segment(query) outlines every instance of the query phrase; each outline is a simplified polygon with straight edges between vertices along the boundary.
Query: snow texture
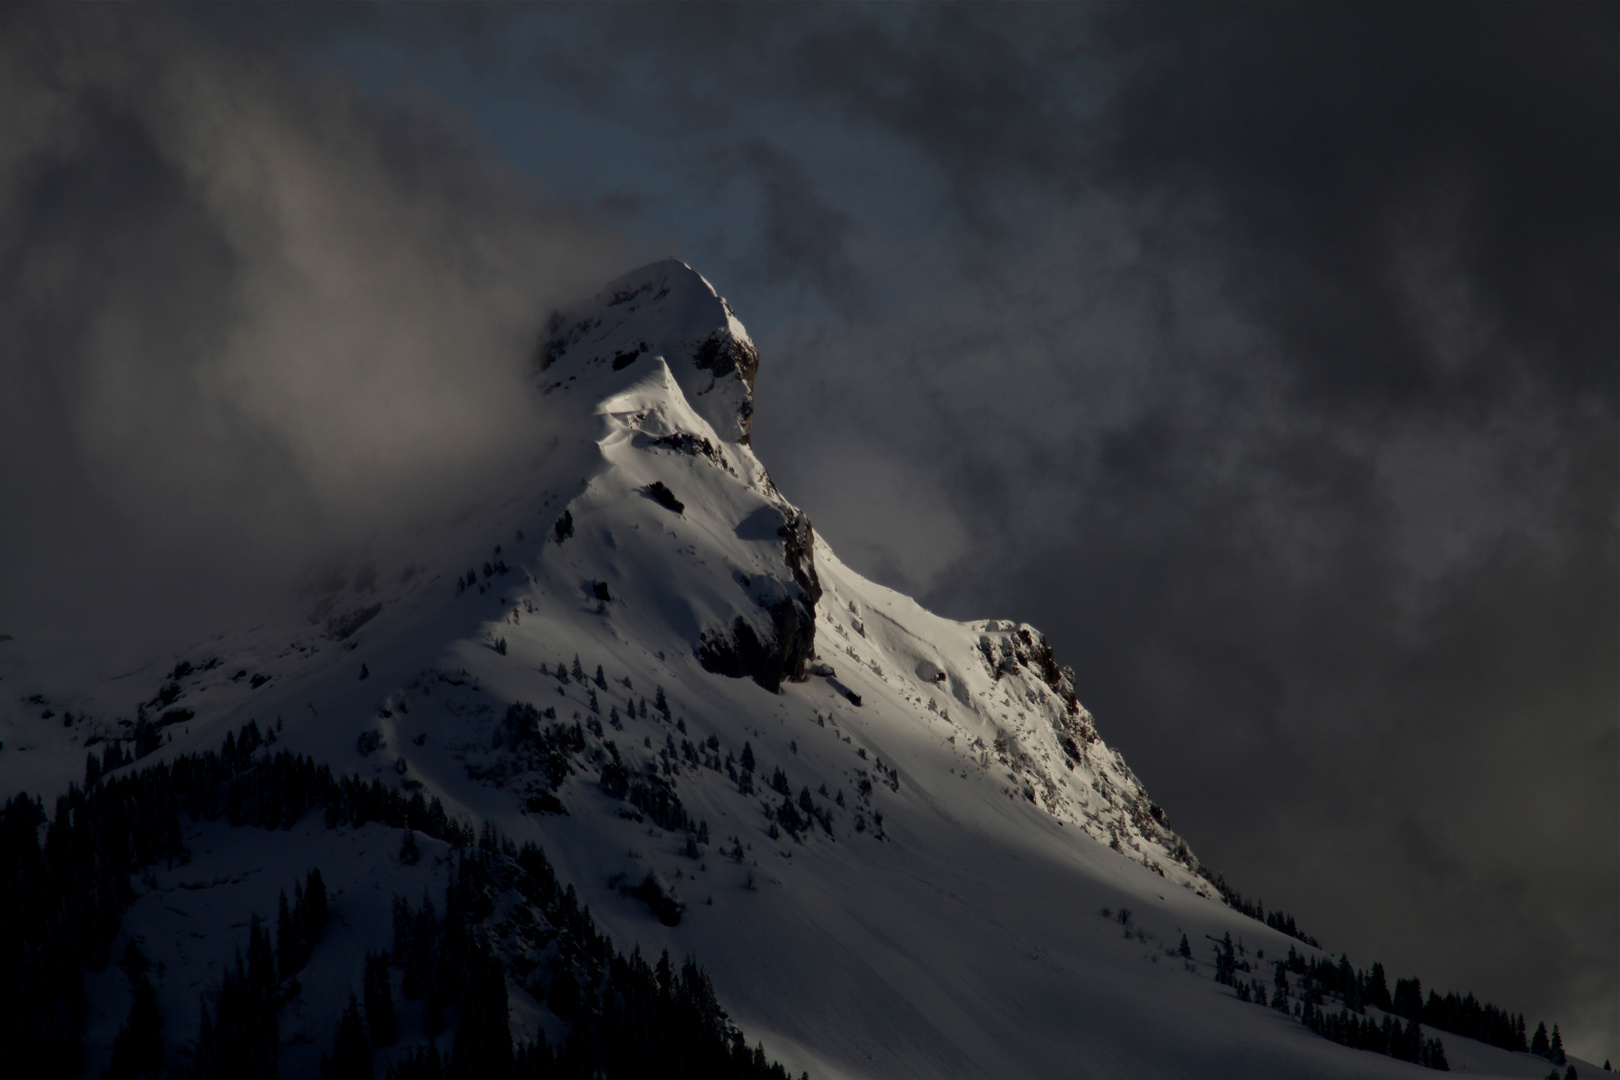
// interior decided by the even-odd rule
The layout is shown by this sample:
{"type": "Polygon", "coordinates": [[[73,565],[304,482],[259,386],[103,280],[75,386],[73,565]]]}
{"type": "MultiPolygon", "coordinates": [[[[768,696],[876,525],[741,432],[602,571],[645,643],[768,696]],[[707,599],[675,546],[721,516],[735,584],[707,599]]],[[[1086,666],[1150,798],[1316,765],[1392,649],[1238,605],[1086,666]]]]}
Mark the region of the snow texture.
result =
{"type": "MultiPolygon", "coordinates": [[[[149,760],[212,747],[251,718],[278,733],[277,746],[441,799],[454,815],[540,844],[620,948],[696,956],[741,1028],[791,1069],[823,1080],[968,1077],[1349,1077],[1433,1075],[1412,1065],[1331,1044],[1271,1009],[1240,1002],[1212,979],[1213,939],[1230,932],[1251,960],[1304,946],[1226,908],[1196,871],[1198,862],[1098,727],[1039,630],[1007,621],[951,622],[848,569],[777,489],[747,443],[758,354],[727,303],[691,268],[667,260],[619,278],[593,300],[554,317],[532,372],[536,422],[555,435],[524,489],[419,536],[390,538],[276,614],[115,679],[85,677],[71,696],[9,700],[0,735],[0,791],[55,791],[82,777],[85,749],[128,734],[138,706],[163,740],[149,760]],[[618,797],[600,778],[613,760],[644,790],[672,795],[704,845],[675,820],[618,797]],[[540,726],[580,721],[587,748],[551,771],[536,764],[540,726]],[[678,926],[667,926],[619,886],[652,873],[685,908],[678,926]],[[1185,932],[1194,960],[1174,955],[1185,932]]],[[[388,947],[390,899],[443,890],[445,846],[421,837],[421,862],[403,865],[398,833],[375,826],[329,832],[313,821],[282,833],[197,824],[189,864],[146,874],[123,930],[150,954],[171,1040],[194,1034],[198,997],[245,938],[249,911],[273,917],[277,895],[318,865],[333,891],[334,921],[282,1018],[284,1076],[311,1076],[367,950],[388,947]]],[[[1456,1072],[1544,1077],[1546,1063],[1441,1034],[1456,1072]]],[[[115,966],[93,979],[92,1070],[99,1070],[129,999],[115,966]]],[[[513,983],[514,1028],[559,1034],[560,1022],[513,983]]],[[[13,699],[28,675],[5,672],[13,699]]]]}

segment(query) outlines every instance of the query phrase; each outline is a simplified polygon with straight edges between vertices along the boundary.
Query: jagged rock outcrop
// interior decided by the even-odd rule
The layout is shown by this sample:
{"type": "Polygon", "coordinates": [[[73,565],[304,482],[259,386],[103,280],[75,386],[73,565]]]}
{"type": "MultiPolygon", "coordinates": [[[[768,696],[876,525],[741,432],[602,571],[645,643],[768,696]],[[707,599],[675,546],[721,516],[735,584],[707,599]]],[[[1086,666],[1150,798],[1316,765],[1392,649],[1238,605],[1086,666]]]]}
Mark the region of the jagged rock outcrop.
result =
{"type": "Polygon", "coordinates": [[[535,362],[543,377],[554,370],[569,369],[561,378],[542,382],[542,393],[560,387],[575,367],[623,370],[647,365],[650,358],[662,357],[694,410],[726,441],[747,445],[753,412],[753,385],[758,366],[758,351],[729,305],[700,274],[677,260],[664,260],[620,276],[590,300],[551,316],[535,362]]]}
{"type": "Polygon", "coordinates": [[[815,608],[822,592],[813,561],[814,534],[807,515],[786,503],[762,508],[737,528],[740,538],[756,539],[776,521],[774,532],[781,544],[783,566],[788,572],[788,579],[751,578],[748,585],[755,603],[769,619],[769,628],[756,627],[751,619],[738,615],[729,627],[706,630],[695,652],[704,670],[736,678],[749,677],[765,689],[776,692],[783,681],[803,681],[815,653],[815,608]]]}

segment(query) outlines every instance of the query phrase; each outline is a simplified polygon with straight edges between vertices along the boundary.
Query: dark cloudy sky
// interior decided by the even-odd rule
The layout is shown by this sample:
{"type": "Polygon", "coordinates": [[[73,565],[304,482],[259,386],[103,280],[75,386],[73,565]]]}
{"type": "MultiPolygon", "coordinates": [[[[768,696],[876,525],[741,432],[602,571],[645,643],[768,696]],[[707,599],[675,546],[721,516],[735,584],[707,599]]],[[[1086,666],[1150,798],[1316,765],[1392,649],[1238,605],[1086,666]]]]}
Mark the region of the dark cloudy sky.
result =
{"type": "Polygon", "coordinates": [[[197,628],[320,555],[496,480],[523,423],[507,389],[546,310],[634,263],[673,254],[695,265],[731,300],[762,350],[755,446],[846,562],[954,617],[1012,617],[1038,624],[1077,673],[1083,699],[1201,857],[1337,950],[1558,1023],[1585,1057],[1620,1057],[1620,451],[1620,6],[1590,5],[351,8],[6,10],[1,41],[0,280],[3,618],[74,638],[85,621],[197,628]]]}

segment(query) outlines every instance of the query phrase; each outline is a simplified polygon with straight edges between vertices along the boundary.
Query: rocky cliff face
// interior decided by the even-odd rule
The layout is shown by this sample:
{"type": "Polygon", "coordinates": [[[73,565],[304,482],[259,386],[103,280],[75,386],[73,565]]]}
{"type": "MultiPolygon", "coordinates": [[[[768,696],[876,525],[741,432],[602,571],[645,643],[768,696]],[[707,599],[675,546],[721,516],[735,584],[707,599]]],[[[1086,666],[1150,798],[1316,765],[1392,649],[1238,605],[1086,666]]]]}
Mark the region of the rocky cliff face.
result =
{"type": "MultiPolygon", "coordinates": [[[[552,317],[539,368],[542,395],[600,393],[604,387],[629,384],[642,387],[632,404],[607,409],[614,421],[635,431],[637,445],[652,452],[680,455],[702,470],[716,469],[767,501],[734,528],[736,539],[775,549],[774,567],[766,574],[737,568],[734,573],[748,602],[736,612],[709,614],[689,647],[707,672],[748,679],[775,693],[784,681],[802,681],[815,652],[815,606],[821,592],[814,565],[814,534],[808,517],[781,496],[747,446],[758,352],[725,300],[695,271],[681,263],[665,260],[620,277],[589,301],[552,317]],[[668,377],[662,401],[653,385],[668,377]]],[[[642,492],[672,514],[683,515],[686,505],[670,486],[656,480],[642,492]]]]}
{"type": "Polygon", "coordinates": [[[577,374],[572,368],[609,368],[618,371],[661,357],[695,411],[727,442],[748,444],[753,410],[752,386],[758,365],[758,351],[729,305],[700,274],[677,260],[662,260],[610,282],[596,297],[551,317],[536,365],[555,382],[577,374]]]}

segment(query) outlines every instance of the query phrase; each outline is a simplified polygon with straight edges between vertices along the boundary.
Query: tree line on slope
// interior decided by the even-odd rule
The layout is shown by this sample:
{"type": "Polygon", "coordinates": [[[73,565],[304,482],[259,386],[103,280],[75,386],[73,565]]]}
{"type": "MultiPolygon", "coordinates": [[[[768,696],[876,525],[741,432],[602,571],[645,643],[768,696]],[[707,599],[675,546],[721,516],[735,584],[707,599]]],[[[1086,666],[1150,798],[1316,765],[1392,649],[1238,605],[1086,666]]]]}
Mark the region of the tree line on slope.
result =
{"type": "MultiPolygon", "coordinates": [[[[517,851],[487,831],[482,842],[438,803],[353,776],[340,778],[308,757],[264,752],[274,740],[251,722],[215,752],[188,754],[123,775],[102,776],[87,790],[72,785],[48,818],[39,798],[20,793],[0,808],[0,971],[0,1043],[26,1074],[52,1080],[80,1075],[85,1068],[86,972],[104,970],[125,910],[135,897],[130,875],[152,864],[186,862],[180,815],[243,827],[288,828],[318,809],[327,828],[378,823],[430,835],[461,850],[442,920],[411,910],[437,958],[430,981],[455,1029],[449,1055],[432,1046],[399,1058],[395,1074],[401,1077],[624,1077],[680,1075],[786,1080],[786,1071],[747,1046],[716,1003],[708,977],[689,961],[676,978],[616,951],[578,902],[572,886],[562,889],[542,851],[530,843],[517,851]],[[562,959],[551,982],[563,982],[552,1011],[571,1013],[570,1037],[556,1054],[543,1043],[513,1048],[506,1017],[506,969],[472,929],[491,885],[500,878],[534,903],[562,959]],[[668,1061],[689,1061],[689,1071],[670,1073],[668,1061]]],[[[161,1034],[163,1021],[141,951],[126,949],[124,964],[134,988],[132,1013],[114,1043],[112,1077],[171,1076],[179,1080],[278,1076],[275,1013],[297,991],[296,978],[319,939],[329,911],[324,885],[314,870],[278,914],[276,943],[257,915],[251,917],[247,956],[238,955],[202,1012],[201,1036],[169,1062],[161,1034]]],[[[369,956],[365,972],[367,1040],[376,1039],[393,1013],[388,964],[405,967],[409,949],[382,962],[369,956]]],[[[371,1059],[353,1054],[357,1001],[338,1018],[336,1042],[324,1069],[333,1075],[371,1076],[371,1059]]],[[[415,846],[409,831],[402,856],[415,846]]]]}
{"type": "MultiPolygon", "coordinates": [[[[1422,1024],[1507,1050],[1544,1056],[1555,1065],[1568,1065],[1557,1024],[1549,1038],[1544,1021],[1533,1036],[1527,1039],[1525,1018],[1455,991],[1442,997],[1431,989],[1425,1000],[1419,978],[1397,979],[1392,993],[1382,963],[1374,962],[1369,970],[1356,969],[1343,953],[1337,962],[1329,958],[1308,958],[1290,946],[1287,958],[1276,962],[1270,994],[1258,979],[1240,980],[1237,973],[1252,970],[1229,934],[1215,944],[1215,980],[1233,987],[1240,998],[1289,1012],[1290,974],[1297,982],[1298,1000],[1292,1014],[1309,1029],[1336,1042],[1447,1070],[1443,1046],[1438,1039],[1423,1039],[1422,1024]],[[1381,1022],[1364,1016],[1369,1005],[1385,1014],[1381,1022]],[[1328,996],[1337,1000],[1338,1011],[1328,1009],[1328,996]]],[[[1191,956],[1184,936],[1180,955],[1191,956]]]]}
{"type": "Polygon", "coordinates": [[[1378,1053],[1443,1071],[1450,1071],[1443,1045],[1438,1039],[1424,1037],[1419,1020],[1408,1018],[1404,1024],[1392,1013],[1382,964],[1375,963],[1370,971],[1355,970],[1344,956],[1338,964],[1326,960],[1308,961],[1290,945],[1288,959],[1275,961],[1270,995],[1261,980],[1238,981],[1237,972],[1252,970],[1247,960],[1238,959],[1242,946],[1234,943],[1229,932],[1215,944],[1215,981],[1234,987],[1240,1000],[1266,1005],[1300,1021],[1310,1031],[1345,1046],[1378,1053]],[[1367,1004],[1383,1009],[1382,1021],[1364,1016],[1367,1004]],[[1298,1000],[1290,1009],[1291,972],[1298,981],[1298,1000]],[[1339,1007],[1336,1012],[1326,1008],[1329,993],[1338,998],[1339,1007]]]}

